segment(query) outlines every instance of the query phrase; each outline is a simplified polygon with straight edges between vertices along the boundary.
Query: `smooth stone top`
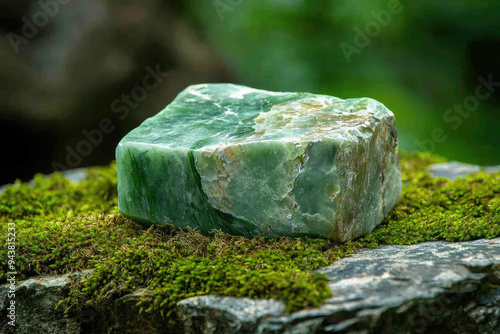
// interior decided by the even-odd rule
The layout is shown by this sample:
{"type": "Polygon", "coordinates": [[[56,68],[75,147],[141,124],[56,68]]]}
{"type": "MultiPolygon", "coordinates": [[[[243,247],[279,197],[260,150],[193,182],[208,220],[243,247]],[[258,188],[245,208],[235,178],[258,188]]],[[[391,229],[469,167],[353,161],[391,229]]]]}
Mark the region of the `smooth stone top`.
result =
{"type": "Polygon", "coordinates": [[[221,145],[281,140],[294,142],[307,141],[315,141],[326,138],[342,141],[351,136],[350,131],[357,130],[355,135],[364,136],[364,129],[372,118],[392,114],[384,105],[370,98],[342,99],[330,96],[307,93],[272,92],[231,84],[201,84],[188,87],[177,96],[172,103],[154,117],[148,119],[124,138],[121,143],[151,144],[178,149],[195,149],[214,147],[221,145]]]}

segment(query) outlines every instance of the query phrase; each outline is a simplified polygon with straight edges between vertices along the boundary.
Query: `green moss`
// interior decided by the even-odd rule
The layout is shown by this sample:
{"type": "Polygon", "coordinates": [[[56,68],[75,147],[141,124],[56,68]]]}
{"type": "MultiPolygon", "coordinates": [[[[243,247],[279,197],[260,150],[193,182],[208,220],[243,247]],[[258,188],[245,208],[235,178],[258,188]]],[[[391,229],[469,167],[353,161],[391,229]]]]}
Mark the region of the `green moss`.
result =
{"type": "Polygon", "coordinates": [[[483,296],[491,294],[496,292],[500,289],[500,285],[499,284],[485,283],[487,284],[482,284],[476,293],[477,293],[478,296],[483,296]]]}
{"type": "Polygon", "coordinates": [[[173,226],[145,226],[125,218],[116,211],[116,165],[91,169],[83,182],[73,185],[57,173],[48,180],[37,174],[34,188],[18,182],[0,196],[0,240],[5,246],[0,249],[0,283],[6,282],[7,260],[7,223],[15,222],[17,239],[15,264],[19,279],[41,274],[56,274],[95,267],[94,273],[86,280],[74,283],[68,299],[64,301],[71,311],[90,303],[98,303],[130,292],[140,286],[146,286],[155,293],[140,302],[145,311],[159,308],[169,313],[178,300],[195,295],[216,294],[256,298],[272,298],[284,300],[288,311],[319,306],[330,296],[326,276],[309,272],[330,264],[362,247],[375,247],[382,244],[407,244],[437,240],[457,241],[500,237],[500,174],[479,174],[452,182],[444,179],[433,179],[424,171],[427,165],[444,160],[426,153],[402,153],[401,163],[404,186],[401,200],[396,207],[373,233],[357,241],[339,244],[323,239],[301,238],[282,238],[278,240],[252,239],[228,235],[216,230],[208,237],[195,231],[183,231],[173,226]]]}
{"type": "Polygon", "coordinates": [[[447,241],[465,241],[483,238],[494,238],[500,236],[500,212],[499,208],[500,190],[500,173],[491,174],[481,173],[452,181],[442,178],[433,178],[425,172],[425,166],[442,161],[442,159],[426,154],[413,154],[403,154],[402,161],[402,177],[405,184],[402,191],[402,197],[394,209],[374,232],[359,241],[365,245],[372,247],[382,244],[412,244],[421,242],[442,240],[447,241]]]}

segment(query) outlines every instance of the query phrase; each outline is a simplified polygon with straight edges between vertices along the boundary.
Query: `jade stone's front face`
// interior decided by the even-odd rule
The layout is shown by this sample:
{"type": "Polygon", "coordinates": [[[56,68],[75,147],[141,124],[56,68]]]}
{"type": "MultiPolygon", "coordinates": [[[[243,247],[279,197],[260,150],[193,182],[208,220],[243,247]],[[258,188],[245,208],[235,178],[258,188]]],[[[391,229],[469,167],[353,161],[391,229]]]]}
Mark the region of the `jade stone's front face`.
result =
{"type": "Polygon", "coordinates": [[[133,219],[149,223],[171,223],[184,228],[191,227],[206,232],[216,228],[236,235],[273,237],[310,235],[326,237],[339,241],[346,241],[370,232],[394,206],[400,195],[401,181],[397,152],[397,137],[394,125],[394,115],[380,103],[368,98],[343,100],[333,97],[303,93],[275,93],[229,84],[206,84],[187,87],[169,106],[124,137],[117,149],[119,211],[133,219]]]}

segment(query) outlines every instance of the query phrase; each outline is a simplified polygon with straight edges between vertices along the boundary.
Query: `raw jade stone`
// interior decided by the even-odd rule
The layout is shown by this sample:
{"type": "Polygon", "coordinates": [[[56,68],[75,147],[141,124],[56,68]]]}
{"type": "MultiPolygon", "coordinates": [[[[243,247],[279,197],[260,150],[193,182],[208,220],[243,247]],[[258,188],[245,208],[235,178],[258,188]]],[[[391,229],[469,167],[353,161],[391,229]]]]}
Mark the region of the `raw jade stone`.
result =
{"type": "Polygon", "coordinates": [[[233,235],[273,237],[290,236],[320,236],[342,242],[356,238],[371,232],[395,205],[401,194],[401,175],[397,151],[397,135],[394,115],[382,104],[372,99],[364,98],[343,100],[335,97],[305,93],[270,92],[231,84],[202,84],[188,87],[176,97],[172,103],[155,116],[146,120],[122,139],[116,150],[118,177],[118,208],[121,213],[134,220],[147,223],[173,224],[185,229],[189,226],[207,233],[216,228],[233,235]]]}

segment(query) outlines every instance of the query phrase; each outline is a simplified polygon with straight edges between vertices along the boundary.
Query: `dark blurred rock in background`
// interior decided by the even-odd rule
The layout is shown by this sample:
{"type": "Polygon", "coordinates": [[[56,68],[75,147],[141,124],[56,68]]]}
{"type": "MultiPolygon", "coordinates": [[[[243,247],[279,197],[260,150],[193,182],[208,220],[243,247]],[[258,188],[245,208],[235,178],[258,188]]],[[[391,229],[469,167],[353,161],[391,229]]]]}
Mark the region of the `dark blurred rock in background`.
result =
{"type": "Polygon", "coordinates": [[[420,2],[407,0],[292,0],[288,1],[268,0],[125,0],[0,0],[0,136],[4,149],[0,173],[0,184],[19,178],[27,181],[37,172],[49,173],[53,170],[105,164],[114,159],[114,149],[121,137],[148,117],[163,109],[180,91],[190,84],[206,82],[232,82],[258,88],[279,91],[306,91],[346,98],[367,96],[379,100],[395,113],[401,147],[410,150],[420,149],[440,154],[453,160],[482,165],[500,165],[500,150],[496,147],[500,141],[500,7],[497,0],[420,2]]]}
{"type": "Polygon", "coordinates": [[[114,150],[120,138],[146,118],[155,114],[162,109],[187,85],[202,82],[225,82],[234,80],[230,68],[193,27],[177,1],[122,1],[104,0],[87,1],[73,0],[64,5],[55,1],[41,1],[49,6],[46,12],[38,1],[0,0],[2,11],[1,34],[7,38],[0,39],[0,77],[2,82],[0,92],[0,139],[4,148],[0,178],[0,184],[12,182],[17,178],[28,180],[36,172],[49,173],[56,169],[106,164],[114,158],[114,150]],[[21,42],[26,34],[24,17],[33,23],[38,17],[43,24],[43,17],[49,17],[46,26],[36,27],[38,31],[27,43],[21,42]],[[100,125],[103,119],[109,119],[106,129],[110,133],[102,133],[100,125]],[[149,72],[162,72],[156,82],[149,72]],[[145,82],[149,89],[145,89],[143,80],[147,74],[151,77],[145,82]],[[49,13],[56,13],[52,18],[49,13]]]}

